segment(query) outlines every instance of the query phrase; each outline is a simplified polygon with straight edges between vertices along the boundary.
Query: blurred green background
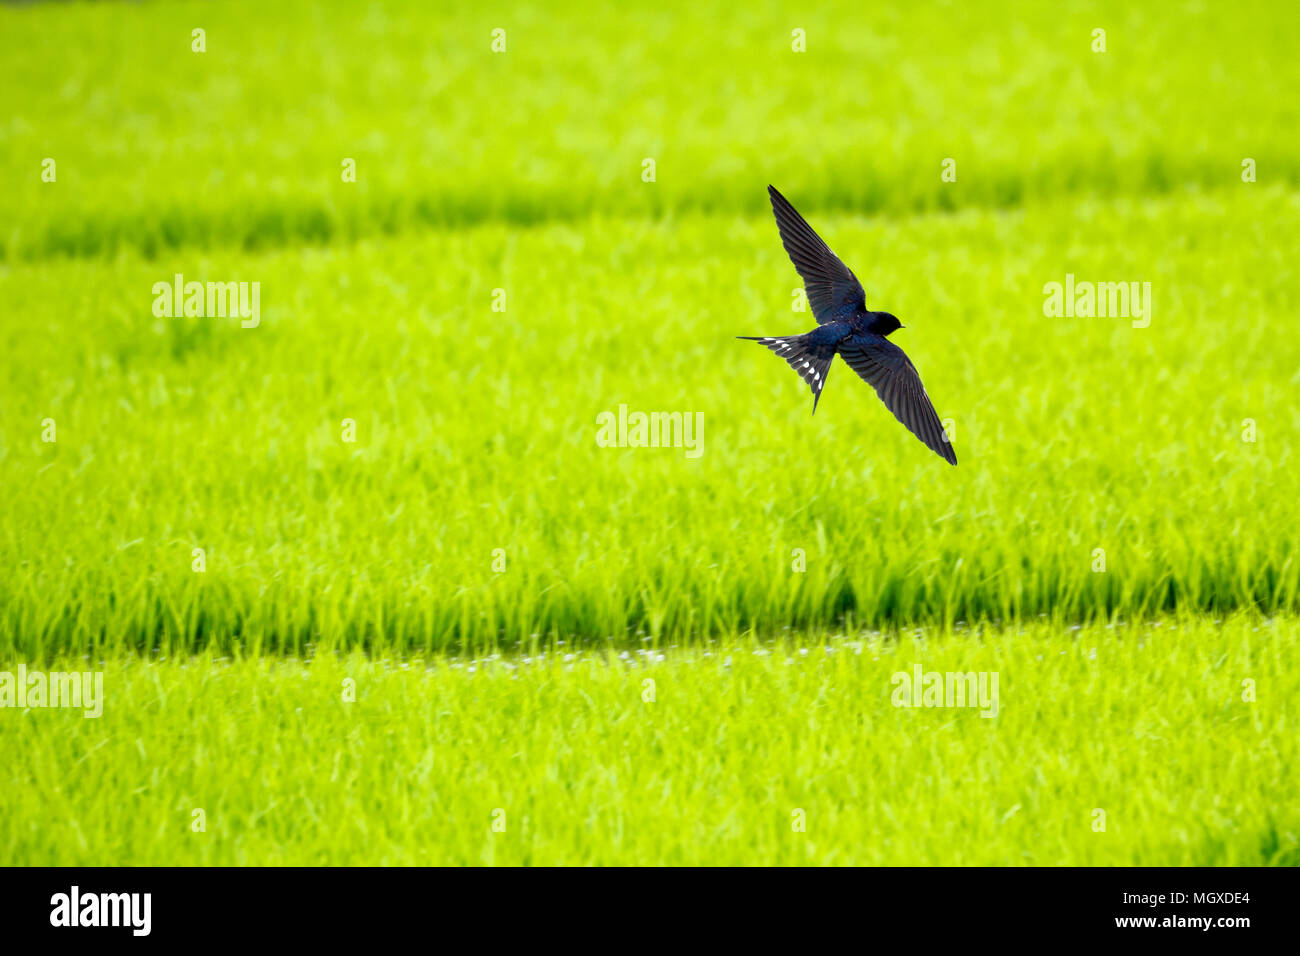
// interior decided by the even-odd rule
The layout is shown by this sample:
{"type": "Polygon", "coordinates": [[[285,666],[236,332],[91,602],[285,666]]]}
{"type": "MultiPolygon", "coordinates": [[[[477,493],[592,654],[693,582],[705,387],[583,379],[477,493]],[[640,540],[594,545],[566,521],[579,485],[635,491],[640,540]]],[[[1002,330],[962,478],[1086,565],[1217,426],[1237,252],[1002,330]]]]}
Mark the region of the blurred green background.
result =
{"type": "Polygon", "coordinates": [[[1297,373],[1297,129],[1295,22],[1279,7],[905,4],[879,10],[636,6],[593,18],[582,5],[504,6],[468,15],[401,3],[345,5],[40,5],[0,10],[7,83],[0,113],[0,340],[6,368],[1,387],[0,647],[35,655],[89,647],[303,646],[314,641],[436,649],[455,641],[569,634],[600,638],[865,622],[1148,616],[1168,610],[1295,609],[1300,482],[1292,465],[1297,373]],[[898,336],[955,432],[961,467],[946,470],[895,423],[868,388],[838,362],[816,420],[806,390],[782,364],[732,336],[801,332],[813,322],[790,308],[796,281],[765,206],[767,182],[780,186],[865,282],[869,303],[903,317],[898,336]],[[596,417],[623,404],[632,410],[704,413],[704,454],[597,447],[596,417]],[[1151,282],[1155,320],[1143,330],[1120,318],[1045,318],[1043,285],[1077,279],[1151,282]],[[152,285],[180,273],[189,280],[260,282],[262,322],[154,316],[152,285]],[[204,576],[190,570],[195,547],[211,556],[204,576]],[[57,443],[41,442],[44,419],[56,421],[57,443]],[[357,442],[342,441],[343,418],[357,422],[357,442]],[[42,182],[43,159],[56,160],[57,181],[42,182]]]}
{"type": "Polygon", "coordinates": [[[690,4],[629,4],[594,15],[584,3],[494,4],[472,14],[426,3],[71,4],[3,9],[3,54],[9,75],[0,130],[4,258],[107,254],[123,248],[155,255],[180,246],[262,247],[491,222],[543,224],[592,214],[619,217],[692,211],[766,216],[765,183],[777,182],[808,211],[903,214],[977,206],[1003,208],[1064,196],[1180,196],[1186,188],[1231,187],[1243,156],[1258,160],[1261,183],[1294,188],[1298,181],[1296,23],[1286,3],[963,3],[749,5],[744,12],[707,0],[690,4]],[[42,188],[38,161],[49,155],[61,164],[58,189],[42,188]],[[358,160],[358,182],[342,189],[338,168],[344,155],[358,160]],[[646,156],[659,164],[656,188],[642,189],[637,175],[646,156]],[[945,156],[958,159],[958,183],[941,184],[937,167],[945,156]],[[206,30],[206,53],[191,52],[194,28],[206,30]],[[490,51],[496,28],[505,29],[506,53],[490,51]],[[1094,29],[1105,29],[1106,53],[1092,52],[1094,29]],[[806,53],[792,53],[792,31],[804,30],[806,53]]]}
{"type": "Polygon", "coordinates": [[[42,709],[0,712],[0,862],[21,864],[490,863],[1295,863],[1300,846],[1294,791],[1300,479],[1296,467],[1300,239],[1300,25],[1288,3],[735,5],[707,2],[650,5],[498,4],[465,13],[423,3],[31,4],[0,9],[0,663],[106,671],[104,717],[42,709]],[[915,441],[841,362],[818,407],[783,362],[733,336],[800,333],[811,326],[766,203],[769,182],[784,192],[906,330],[896,334],[955,433],[956,470],[915,441]],[[913,666],[1002,674],[1000,717],[891,707],[889,675],[913,666]],[[1043,288],[1066,279],[1152,284],[1153,320],[1045,316],[1043,288]],[[600,447],[596,420],[620,408],[703,415],[702,450],[600,447]],[[155,316],[153,286],[186,280],[259,283],[261,319],[155,316]],[[808,831],[791,835],[792,809],[807,811],[808,831]]]}

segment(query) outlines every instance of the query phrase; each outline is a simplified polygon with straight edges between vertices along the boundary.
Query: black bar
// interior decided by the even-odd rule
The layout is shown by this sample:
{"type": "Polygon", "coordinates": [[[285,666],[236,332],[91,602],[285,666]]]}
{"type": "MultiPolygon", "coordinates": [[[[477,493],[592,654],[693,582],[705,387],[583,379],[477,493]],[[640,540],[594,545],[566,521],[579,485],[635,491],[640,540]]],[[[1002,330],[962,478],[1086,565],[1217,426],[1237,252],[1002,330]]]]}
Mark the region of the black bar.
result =
{"type": "Polygon", "coordinates": [[[1139,944],[1232,946],[1293,935],[1295,902],[1300,879],[1295,869],[1009,869],[687,870],[622,870],[614,873],[579,870],[541,875],[523,870],[188,868],[33,869],[0,870],[0,922],[7,945],[24,940],[52,943],[75,936],[79,942],[239,944],[254,941],[336,944],[375,942],[375,932],[417,927],[434,931],[433,943],[442,926],[470,932],[516,930],[546,937],[564,929],[580,935],[605,924],[669,934],[675,924],[705,920],[721,937],[802,928],[816,937],[847,931],[863,943],[903,934],[921,946],[940,939],[953,944],[1129,939],[1139,944]],[[69,915],[75,885],[82,916],[119,913],[118,926],[53,926],[69,915]],[[101,894],[148,894],[148,934],[142,933],[145,897],[111,897],[103,907],[101,894]]]}

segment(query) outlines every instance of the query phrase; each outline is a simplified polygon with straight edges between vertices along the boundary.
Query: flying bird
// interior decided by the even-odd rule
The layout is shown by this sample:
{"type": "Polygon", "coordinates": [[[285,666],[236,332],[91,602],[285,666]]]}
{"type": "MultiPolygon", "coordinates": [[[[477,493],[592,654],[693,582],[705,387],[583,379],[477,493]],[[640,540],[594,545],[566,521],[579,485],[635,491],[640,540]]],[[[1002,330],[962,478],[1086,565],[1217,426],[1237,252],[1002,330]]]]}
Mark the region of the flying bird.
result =
{"type": "Polygon", "coordinates": [[[770,184],[768,190],[782,243],[804,283],[807,298],[819,324],[816,329],[801,335],[738,338],[759,342],[786,360],[810,387],[814,396],[814,413],[834,356],[838,353],[858,375],[871,385],[894,416],[930,449],[955,467],[956,455],[913,364],[902,350],[887,340],[887,336],[903,326],[893,314],[866,309],[864,287],[783,196],[770,184]]]}

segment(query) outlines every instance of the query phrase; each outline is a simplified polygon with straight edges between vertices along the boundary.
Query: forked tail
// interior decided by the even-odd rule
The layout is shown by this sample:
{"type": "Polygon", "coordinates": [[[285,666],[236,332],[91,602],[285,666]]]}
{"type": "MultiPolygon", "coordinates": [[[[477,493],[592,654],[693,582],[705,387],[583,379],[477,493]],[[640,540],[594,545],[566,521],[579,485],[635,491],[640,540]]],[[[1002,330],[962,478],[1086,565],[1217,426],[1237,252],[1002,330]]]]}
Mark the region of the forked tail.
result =
{"type": "Polygon", "coordinates": [[[761,337],[737,336],[742,339],[756,341],[768,348],[784,359],[799,374],[812,390],[814,397],[814,413],[835,353],[834,345],[820,345],[809,342],[811,333],[793,336],[761,337]]]}

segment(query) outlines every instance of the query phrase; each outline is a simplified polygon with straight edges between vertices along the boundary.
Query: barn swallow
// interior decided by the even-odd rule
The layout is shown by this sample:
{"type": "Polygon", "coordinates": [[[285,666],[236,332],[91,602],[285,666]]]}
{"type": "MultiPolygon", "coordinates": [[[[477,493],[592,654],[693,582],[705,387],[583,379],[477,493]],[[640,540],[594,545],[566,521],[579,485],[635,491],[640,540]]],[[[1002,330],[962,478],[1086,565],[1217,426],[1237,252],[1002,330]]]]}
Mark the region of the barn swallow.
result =
{"type": "Polygon", "coordinates": [[[866,310],[864,287],[782,195],[770,185],[768,189],[782,243],[804,283],[808,302],[819,324],[817,328],[799,336],[737,337],[760,342],[785,360],[811,388],[814,396],[814,413],[834,356],[838,353],[860,377],[870,384],[893,415],[930,449],[955,467],[956,455],[913,364],[902,350],[887,340],[887,336],[903,326],[892,313],[866,310]]]}

